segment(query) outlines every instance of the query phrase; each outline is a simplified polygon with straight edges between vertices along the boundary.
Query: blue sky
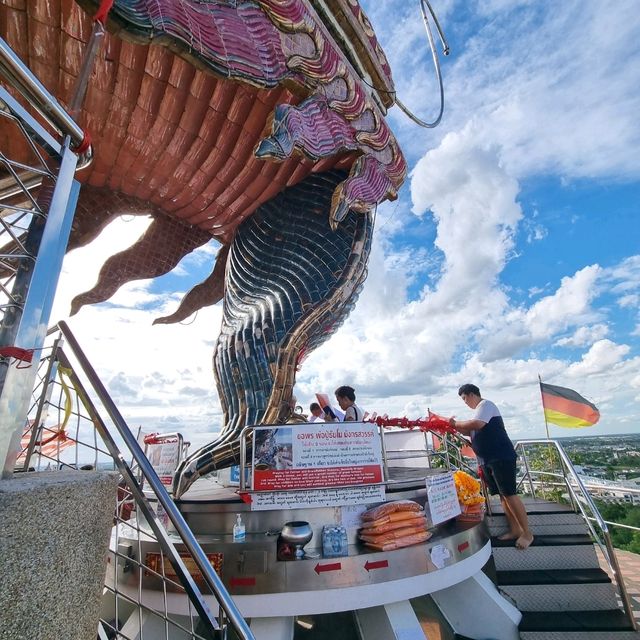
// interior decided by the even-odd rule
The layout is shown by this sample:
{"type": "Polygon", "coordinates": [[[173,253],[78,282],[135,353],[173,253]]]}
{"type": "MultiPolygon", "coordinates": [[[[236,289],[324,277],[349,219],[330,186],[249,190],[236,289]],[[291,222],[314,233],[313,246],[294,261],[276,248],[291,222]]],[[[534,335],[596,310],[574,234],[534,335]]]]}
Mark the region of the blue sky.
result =
{"type": "MultiPolygon", "coordinates": [[[[452,52],[448,59],[440,56],[445,86],[445,114],[438,129],[420,129],[394,107],[387,115],[409,162],[410,173],[397,201],[379,206],[368,280],[355,311],[338,333],[304,362],[296,388],[299,402],[307,407],[316,391],[330,392],[341,384],[352,384],[364,409],[416,418],[431,410],[464,418],[469,412],[455,394],[460,383],[473,382],[501,408],[513,439],[545,434],[536,377],[577,390],[601,408],[601,423],[581,433],[592,435],[640,431],[640,117],[640,14],[636,0],[597,1],[433,0],[452,52]]],[[[153,283],[144,281],[126,286],[108,303],[84,310],[70,322],[131,423],[149,430],[182,430],[201,442],[219,428],[221,418],[210,363],[220,320],[220,307],[201,311],[187,326],[150,327],[151,319],[174,307],[181,294],[206,274],[217,247],[212,244],[185,260],[175,271],[153,283]]],[[[438,94],[418,3],[362,1],[389,59],[400,99],[425,120],[437,114],[438,94]]],[[[69,254],[53,319],[64,317],[70,296],[92,285],[99,257],[129,243],[146,222],[134,220],[112,226],[90,249],[69,254]]],[[[581,434],[551,426],[552,437],[581,434]]]]}

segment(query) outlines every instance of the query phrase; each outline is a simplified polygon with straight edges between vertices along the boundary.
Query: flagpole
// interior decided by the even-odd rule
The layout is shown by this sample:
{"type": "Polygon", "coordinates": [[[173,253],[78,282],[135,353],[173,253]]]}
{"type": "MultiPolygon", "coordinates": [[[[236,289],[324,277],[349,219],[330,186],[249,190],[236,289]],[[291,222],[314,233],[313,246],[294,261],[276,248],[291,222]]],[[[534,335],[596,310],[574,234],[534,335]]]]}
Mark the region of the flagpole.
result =
{"type": "Polygon", "coordinates": [[[549,433],[549,429],[545,411],[544,410],[544,398],[542,390],[542,383],[541,379],[540,374],[538,374],[539,384],[540,388],[541,400],[543,408],[543,413],[545,421],[546,436],[548,440],[549,439],[550,439],[549,433]]]}

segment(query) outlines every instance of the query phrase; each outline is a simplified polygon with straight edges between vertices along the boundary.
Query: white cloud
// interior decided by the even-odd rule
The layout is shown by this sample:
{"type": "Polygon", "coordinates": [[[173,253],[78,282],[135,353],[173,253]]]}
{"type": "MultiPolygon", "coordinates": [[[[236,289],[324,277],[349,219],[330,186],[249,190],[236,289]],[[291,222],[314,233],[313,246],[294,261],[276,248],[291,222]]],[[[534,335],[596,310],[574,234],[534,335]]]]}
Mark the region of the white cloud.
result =
{"type": "MultiPolygon", "coordinates": [[[[640,109],[640,72],[638,45],[640,38],[636,4],[631,0],[617,1],[615,11],[597,1],[517,2],[502,0],[490,3],[450,3],[436,7],[453,51],[451,58],[441,58],[445,84],[446,112],[441,128],[422,132],[395,110],[391,112],[394,126],[411,158],[436,144],[450,131],[462,131],[471,121],[482,145],[496,145],[510,174],[518,176],[536,173],[556,173],[562,176],[592,178],[597,176],[637,178],[640,172],[637,150],[640,139],[640,124],[636,116],[640,109]],[[460,31],[457,14],[478,11],[472,30],[460,31]]],[[[437,91],[417,6],[398,7],[370,0],[364,3],[389,58],[400,98],[426,120],[437,108],[437,91]]]]}
{"type": "Polygon", "coordinates": [[[532,298],[537,296],[545,291],[547,285],[543,286],[534,286],[529,288],[528,293],[528,297],[532,298]]]}
{"type": "Polygon", "coordinates": [[[607,325],[603,324],[597,324],[589,326],[580,326],[571,336],[557,340],[555,344],[559,346],[578,347],[590,345],[608,335],[609,329],[607,325]]]}
{"type": "Polygon", "coordinates": [[[514,230],[523,213],[516,201],[518,184],[504,172],[494,151],[475,146],[472,132],[466,130],[460,134],[451,134],[444,139],[440,147],[427,153],[417,164],[411,175],[411,192],[415,212],[419,214],[430,208],[437,223],[436,246],[446,255],[446,265],[439,291],[449,301],[463,293],[472,294],[471,288],[481,295],[487,287],[491,286],[502,269],[514,244],[514,230]]]}
{"type": "Polygon", "coordinates": [[[599,317],[591,307],[591,302],[595,294],[594,285],[600,271],[598,266],[586,267],[571,277],[563,278],[560,286],[556,292],[540,299],[530,307],[513,307],[503,315],[490,315],[485,324],[478,332],[483,358],[490,361],[515,355],[518,351],[551,341],[557,333],[599,317]]]}
{"type": "Polygon", "coordinates": [[[615,365],[623,361],[624,357],[629,353],[630,349],[628,345],[618,345],[608,339],[604,339],[593,344],[587,353],[583,356],[581,361],[573,364],[568,367],[567,374],[575,378],[607,372],[615,365]]]}
{"type": "Polygon", "coordinates": [[[640,305],[640,294],[629,294],[620,297],[617,301],[618,305],[623,308],[638,308],[640,305]]]}
{"type": "Polygon", "coordinates": [[[548,231],[543,225],[537,224],[530,224],[527,228],[527,241],[529,244],[540,241],[547,237],[548,231]]]}
{"type": "MultiPolygon", "coordinates": [[[[131,245],[149,224],[149,220],[137,218],[130,222],[114,221],[93,244],[68,254],[65,258],[51,321],[65,319],[131,428],[142,426],[147,431],[174,431],[177,427],[201,443],[210,439],[213,432],[220,429],[222,418],[216,392],[212,366],[213,347],[221,322],[221,305],[200,310],[195,318],[178,325],[152,325],[153,319],[173,311],[181,297],[181,292],[160,293],[151,291],[152,281],[142,280],[126,284],[105,304],[84,306],[74,318],[67,319],[71,298],[94,285],[100,267],[107,257],[131,245]],[[174,420],[167,422],[167,416],[173,416],[174,420]]],[[[173,273],[185,273],[185,265],[202,263],[205,256],[212,266],[215,257],[209,247],[199,250],[180,264],[173,273]]],[[[199,275],[186,288],[200,281],[199,275]]],[[[205,275],[211,270],[206,265],[205,275]]]]}

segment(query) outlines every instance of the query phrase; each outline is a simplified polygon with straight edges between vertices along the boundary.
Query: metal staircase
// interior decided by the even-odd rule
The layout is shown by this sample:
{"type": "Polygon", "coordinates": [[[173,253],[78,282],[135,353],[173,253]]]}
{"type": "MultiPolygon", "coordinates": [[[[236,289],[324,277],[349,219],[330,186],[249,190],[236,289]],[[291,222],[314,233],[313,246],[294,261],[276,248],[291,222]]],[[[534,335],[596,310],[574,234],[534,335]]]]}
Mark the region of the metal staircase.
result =
{"type": "Polygon", "coordinates": [[[638,640],[630,602],[610,540],[607,527],[560,445],[553,441],[527,441],[517,445],[526,470],[521,479],[522,488],[530,494],[523,499],[528,514],[530,528],[534,536],[534,543],[525,551],[516,549],[512,541],[501,541],[496,538],[508,529],[500,502],[492,501],[489,506],[491,514],[487,519],[492,541],[496,583],[500,591],[523,613],[519,627],[521,640],[638,640]],[[542,456],[537,456],[546,463],[537,470],[532,469],[531,445],[547,449],[542,456]],[[598,545],[610,569],[609,573],[617,578],[615,584],[601,567],[596,550],[598,545]],[[541,499],[544,494],[559,497],[561,502],[541,499]]]}
{"type": "MultiPolygon", "coordinates": [[[[552,640],[556,638],[570,638],[628,640],[640,638],[623,610],[619,608],[615,588],[607,574],[600,566],[592,538],[584,519],[568,505],[525,499],[531,529],[535,537],[533,545],[525,552],[515,549],[512,542],[492,539],[493,553],[496,570],[496,581],[503,595],[514,603],[523,615],[519,628],[522,640],[552,640]]],[[[501,507],[496,506],[488,524],[492,536],[497,536],[507,530],[506,519],[501,513],[501,507]]]]}

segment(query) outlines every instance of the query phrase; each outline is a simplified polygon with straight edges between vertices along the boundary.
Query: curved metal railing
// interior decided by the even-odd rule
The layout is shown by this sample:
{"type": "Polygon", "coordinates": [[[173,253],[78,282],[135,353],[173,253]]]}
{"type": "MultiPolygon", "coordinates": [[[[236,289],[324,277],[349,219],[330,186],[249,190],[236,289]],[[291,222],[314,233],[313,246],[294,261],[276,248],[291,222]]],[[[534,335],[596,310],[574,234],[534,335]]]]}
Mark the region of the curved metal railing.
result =
{"type": "MultiPolygon", "coordinates": [[[[107,575],[103,605],[110,614],[101,616],[100,630],[109,636],[132,640],[128,627],[130,617],[140,618],[140,627],[145,616],[163,620],[166,629],[177,629],[180,637],[196,639],[226,637],[227,626],[232,627],[238,640],[253,640],[254,636],[212,565],[216,560],[204,552],[145,454],[139,441],[129,428],[66,323],[59,322],[59,333],[49,355],[41,361],[38,374],[40,378],[34,389],[32,408],[29,412],[23,442],[28,441],[19,460],[23,471],[89,469],[105,468],[105,464],[119,471],[123,479],[118,490],[118,501],[107,575]],[[171,618],[168,611],[154,611],[143,597],[146,581],[161,581],[165,592],[187,594],[190,624],[171,618]],[[143,553],[142,548],[146,541],[157,541],[159,553],[143,553]],[[209,607],[212,601],[219,607],[218,620],[209,607]],[[180,552],[177,543],[186,549],[180,552]]],[[[141,629],[136,638],[158,637],[141,629]]],[[[178,443],[181,452],[184,446],[180,436],[178,443]]]]}
{"type": "Polygon", "coordinates": [[[614,576],[619,590],[625,612],[634,630],[637,629],[629,594],[625,585],[609,532],[608,524],[602,517],[589,491],[577,473],[571,461],[562,446],[557,441],[544,439],[520,440],[514,445],[522,457],[525,468],[521,483],[527,482],[532,496],[536,495],[535,485],[541,482],[534,480],[534,476],[542,476],[556,478],[560,481],[554,485],[564,486],[573,505],[580,512],[588,526],[593,538],[599,546],[611,572],[614,576]],[[545,447],[557,456],[560,467],[559,471],[547,469],[540,470],[532,469],[527,454],[527,448],[532,446],[539,447],[545,447]]]}
{"type": "MultiPolygon", "coordinates": [[[[66,323],[61,321],[58,326],[94,391],[107,412],[117,430],[120,437],[126,444],[147,484],[153,491],[183,543],[188,550],[202,576],[226,615],[239,638],[243,640],[253,640],[254,637],[243,617],[204,553],[181,513],[169,495],[143,451],[66,323]]],[[[100,431],[113,458],[157,537],[159,542],[163,543],[163,550],[171,559],[172,564],[179,569],[184,585],[201,617],[207,619],[210,615],[209,610],[189,573],[174,546],[168,542],[167,533],[155,514],[150,509],[139,484],[112,441],[109,433],[88,396],[84,393],[83,402],[88,410],[94,423],[101,426],[100,431]]],[[[61,364],[66,367],[71,367],[61,351],[61,364]]],[[[75,378],[76,389],[80,390],[80,380],[75,378]]]]}

